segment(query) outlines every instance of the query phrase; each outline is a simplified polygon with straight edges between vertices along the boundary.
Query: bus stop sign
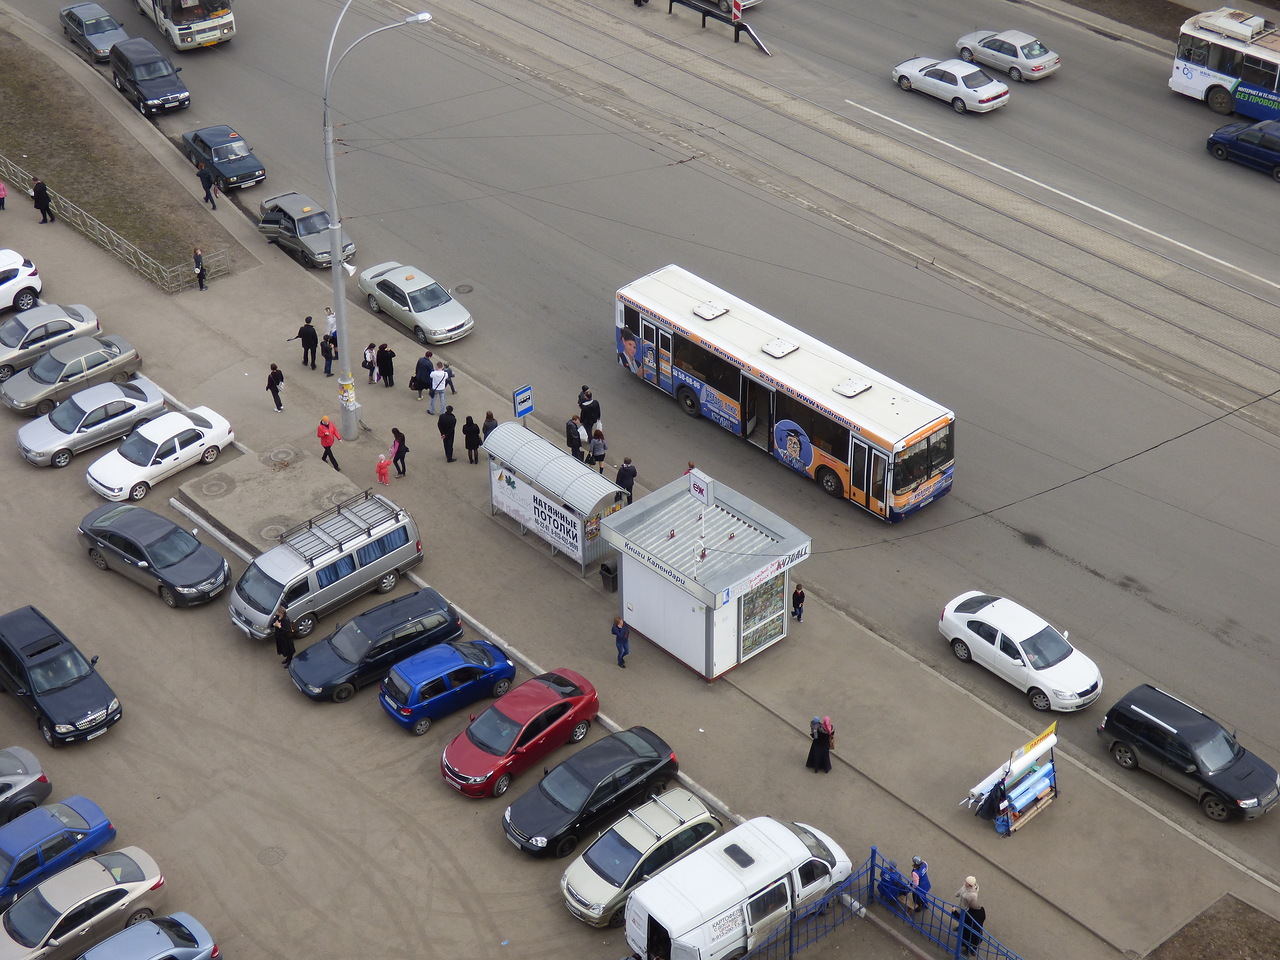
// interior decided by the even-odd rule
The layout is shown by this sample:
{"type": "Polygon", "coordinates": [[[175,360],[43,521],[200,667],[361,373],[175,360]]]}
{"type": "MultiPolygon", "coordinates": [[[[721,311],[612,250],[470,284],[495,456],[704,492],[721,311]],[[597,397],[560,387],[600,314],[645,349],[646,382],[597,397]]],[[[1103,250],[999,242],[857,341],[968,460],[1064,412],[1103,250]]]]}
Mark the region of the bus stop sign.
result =
{"type": "Polygon", "coordinates": [[[513,391],[512,397],[514,414],[515,418],[521,418],[534,412],[532,385],[524,385],[513,391]]]}

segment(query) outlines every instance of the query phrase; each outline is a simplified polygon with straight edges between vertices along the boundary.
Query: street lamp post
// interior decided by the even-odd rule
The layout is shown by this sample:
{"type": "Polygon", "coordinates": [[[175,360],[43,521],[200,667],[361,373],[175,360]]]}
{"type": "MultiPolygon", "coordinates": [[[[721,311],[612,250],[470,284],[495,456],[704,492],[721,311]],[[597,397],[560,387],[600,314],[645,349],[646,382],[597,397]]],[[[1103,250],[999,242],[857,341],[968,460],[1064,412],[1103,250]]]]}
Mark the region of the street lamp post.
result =
{"type": "Polygon", "coordinates": [[[354,441],[359,433],[360,406],[355,397],[352,357],[347,325],[345,289],[343,272],[341,219],[339,213],[333,133],[330,111],[330,88],[335,71],[349,52],[361,42],[379,33],[405,25],[425,23],[432,19],[431,14],[425,12],[414,14],[399,22],[383,25],[357,38],[334,60],[333,55],[341,23],[353,0],[346,0],[335,23],[326,56],[323,89],[324,150],[329,191],[328,208],[330,223],[328,227],[333,304],[338,341],[340,405],[339,430],[344,440],[354,441]]]}

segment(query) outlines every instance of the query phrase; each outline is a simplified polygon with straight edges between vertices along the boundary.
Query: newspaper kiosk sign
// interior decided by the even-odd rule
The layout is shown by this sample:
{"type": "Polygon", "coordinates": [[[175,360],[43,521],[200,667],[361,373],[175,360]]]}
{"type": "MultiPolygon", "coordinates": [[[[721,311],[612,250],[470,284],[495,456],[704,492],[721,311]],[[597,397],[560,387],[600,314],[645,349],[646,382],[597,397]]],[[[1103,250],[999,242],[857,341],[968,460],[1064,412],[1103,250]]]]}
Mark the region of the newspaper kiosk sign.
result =
{"type": "Polygon", "coordinates": [[[579,563],[583,562],[583,526],[578,517],[544,496],[509,470],[495,464],[491,471],[491,493],[494,505],[513,518],[523,526],[532,529],[544,540],[579,563]]]}

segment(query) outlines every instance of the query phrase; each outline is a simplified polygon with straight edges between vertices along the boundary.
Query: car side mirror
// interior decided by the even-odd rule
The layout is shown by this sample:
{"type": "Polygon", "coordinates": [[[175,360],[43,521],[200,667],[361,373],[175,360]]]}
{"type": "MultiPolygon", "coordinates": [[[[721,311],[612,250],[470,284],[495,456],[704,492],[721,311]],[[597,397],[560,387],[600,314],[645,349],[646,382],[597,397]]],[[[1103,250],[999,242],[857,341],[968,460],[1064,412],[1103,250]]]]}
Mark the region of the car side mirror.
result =
{"type": "Polygon", "coordinates": [[[139,569],[149,569],[149,563],[144,560],[136,562],[139,569]]]}
{"type": "Polygon", "coordinates": [[[100,658],[97,654],[91,658],[90,665],[91,667],[95,667],[100,658]]]}
{"type": "Polygon", "coordinates": [[[544,766],[543,770],[543,774],[544,776],[548,775],[550,769],[544,766]]]}
{"type": "Polygon", "coordinates": [[[175,69],[175,73],[179,73],[182,72],[183,67],[176,67],[175,69]]]}
{"type": "Polygon", "coordinates": [[[1184,766],[1184,773],[1191,774],[1195,773],[1197,768],[1195,764],[1191,763],[1184,766]]]}

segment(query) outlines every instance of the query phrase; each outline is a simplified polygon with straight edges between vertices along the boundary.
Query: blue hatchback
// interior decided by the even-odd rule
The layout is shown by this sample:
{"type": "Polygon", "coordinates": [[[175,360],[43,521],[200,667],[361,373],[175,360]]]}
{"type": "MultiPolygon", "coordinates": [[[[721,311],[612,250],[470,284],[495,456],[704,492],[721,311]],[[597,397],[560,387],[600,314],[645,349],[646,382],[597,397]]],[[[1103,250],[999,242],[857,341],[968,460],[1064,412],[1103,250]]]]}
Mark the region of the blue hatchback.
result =
{"type": "Polygon", "coordinates": [[[421,736],[430,728],[432,721],[486,697],[500,697],[509,690],[516,671],[514,663],[496,646],[484,640],[468,641],[455,640],[420,652],[395,665],[382,683],[379,701],[386,712],[410,733],[421,736]]]}
{"type": "Polygon", "coordinates": [[[1275,180],[1280,181],[1280,121],[1269,120],[1256,123],[1232,123],[1218,129],[1208,138],[1207,147],[1213,156],[1221,160],[1230,160],[1262,170],[1270,174],[1275,180]]]}
{"type": "Polygon", "coordinates": [[[39,807],[0,827],[0,909],[6,909],[12,901],[45,878],[83,859],[97,854],[114,840],[116,833],[114,826],[96,804],[82,796],[72,796],[63,801],[39,807]]]}

